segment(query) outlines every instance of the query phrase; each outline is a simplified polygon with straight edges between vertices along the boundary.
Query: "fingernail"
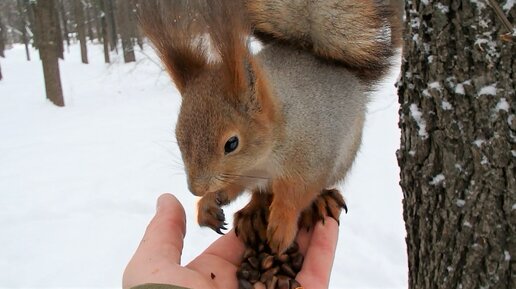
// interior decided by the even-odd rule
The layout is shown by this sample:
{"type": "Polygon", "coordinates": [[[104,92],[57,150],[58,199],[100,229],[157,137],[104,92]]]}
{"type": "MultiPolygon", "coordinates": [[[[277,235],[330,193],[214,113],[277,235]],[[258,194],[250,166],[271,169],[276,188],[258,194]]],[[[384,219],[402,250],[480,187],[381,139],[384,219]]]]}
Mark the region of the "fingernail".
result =
{"type": "Polygon", "coordinates": [[[156,212],[159,213],[161,206],[162,208],[163,202],[163,198],[161,197],[159,197],[156,204],[156,212]]]}

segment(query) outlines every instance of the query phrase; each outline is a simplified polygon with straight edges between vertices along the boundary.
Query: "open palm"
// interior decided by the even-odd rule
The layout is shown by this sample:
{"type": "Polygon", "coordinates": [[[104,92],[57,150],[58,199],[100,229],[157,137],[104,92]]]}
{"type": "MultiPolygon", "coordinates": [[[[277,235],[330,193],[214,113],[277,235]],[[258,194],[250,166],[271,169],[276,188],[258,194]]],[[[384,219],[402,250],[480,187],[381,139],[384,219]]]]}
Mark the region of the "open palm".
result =
{"type": "MultiPolygon", "coordinates": [[[[215,241],[211,246],[186,266],[181,266],[180,261],[186,227],[186,220],[183,207],[175,197],[169,194],[164,194],[159,198],[157,213],[150,223],[138,248],[125,270],[123,280],[123,288],[129,288],[144,284],[170,284],[195,289],[238,289],[238,283],[236,273],[244,251],[244,245],[237,237],[233,231],[215,241]]],[[[301,232],[297,239],[302,253],[306,256],[302,270],[298,275],[297,280],[307,288],[316,289],[327,289],[338,235],[338,224],[332,219],[327,219],[324,226],[320,222],[311,232],[301,232]]]]}

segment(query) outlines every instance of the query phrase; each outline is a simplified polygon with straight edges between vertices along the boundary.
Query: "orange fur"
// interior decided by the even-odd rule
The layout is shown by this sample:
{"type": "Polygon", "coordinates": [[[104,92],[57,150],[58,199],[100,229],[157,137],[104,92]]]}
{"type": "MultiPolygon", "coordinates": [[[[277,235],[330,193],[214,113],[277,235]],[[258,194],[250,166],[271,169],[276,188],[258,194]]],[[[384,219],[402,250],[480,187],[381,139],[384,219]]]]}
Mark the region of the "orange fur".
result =
{"type": "MultiPolygon", "coordinates": [[[[176,134],[187,174],[189,188],[193,194],[203,197],[199,203],[198,221],[201,225],[208,226],[219,232],[225,226],[221,206],[233,200],[246,188],[256,194],[266,192],[274,197],[269,208],[263,209],[270,214],[266,234],[272,249],[279,253],[287,249],[296,236],[299,216],[321,193],[327,186],[331,186],[343,179],[355,156],[360,140],[366,100],[365,89],[353,73],[344,68],[313,57],[350,59],[348,65],[383,70],[389,47],[370,40],[379,20],[373,17],[374,30],[370,27],[365,36],[360,34],[360,26],[368,26],[367,13],[375,13],[371,1],[355,6],[368,12],[357,17],[362,22],[357,26],[352,12],[341,8],[342,16],[352,24],[349,29],[338,20],[323,20],[340,27],[328,35],[324,25],[319,25],[321,39],[297,39],[287,28],[286,40],[293,41],[297,47],[276,43],[269,49],[265,48],[258,57],[252,55],[247,44],[250,31],[241,1],[225,0],[141,0],[140,20],[145,32],[153,43],[182,96],[181,110],[177,121],[176,134]],[[237,137],[240,143],[235,151],[227,152],[224,145],[233,137],[237,137]],[[219,55],[218,61],[209,61],[207,55],[209,46],[219,55]],[[338,38],[348,32],[365,42],[338,38]],[[337,101],[341,91],[343,95],[342,102],[337,101]],[[203,41],[209,38],[210,46],[203,41]],[[318,165],[329,165],[327,169],[318,165]]],[[[256,219],[236,218],[237,226],[253,226],[256,219]]],[[[255,201],[242,213],[249,213],[265,203],[256,196],[255,201]]],[[[296,29],[298,18],[286,18],[288,27],[296,29]]],[[[254,233],[250,229],[241,231],[244,240],[254,233]]],[[[316,13],[309,22],[328,15],[316,13]]],[[[283,4],[292,2],[269,0],[283,4]]],[[[286,12],[279,8],[278,14],[286,12]]]]}
{"type": "Polygon", "coordinates": [[[270,247],[276,252],[282,253],[291,245],[295,238],[298,230],[298,220],[302,211],[306,209],[317,197],[325,186],[318,182],[308,184],[301,178],[293,177],[295,178],[282,178],[273,180],[272,186],[273,200],[270,209],[269,222],[267,234],[270,247]]]}

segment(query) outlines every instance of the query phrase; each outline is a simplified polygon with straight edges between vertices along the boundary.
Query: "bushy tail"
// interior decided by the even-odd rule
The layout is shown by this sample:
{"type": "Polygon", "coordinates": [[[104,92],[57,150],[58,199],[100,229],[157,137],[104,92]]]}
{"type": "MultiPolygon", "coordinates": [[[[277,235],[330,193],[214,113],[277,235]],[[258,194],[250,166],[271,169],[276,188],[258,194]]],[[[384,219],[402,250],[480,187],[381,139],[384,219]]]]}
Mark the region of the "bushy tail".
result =
{"type": "Polygon", "coordinates": [[[266,0],[245,0],[248,12],[256,35],[264,41],[281,41],[310,51],[321,58],[342,63],[351,68],[374,75],[384,71],[389,64],[389,58],[393,53],[399,39],[399,27],[396,21],[390,21],[393,12],[390,6],[382,4],[375,0],[330,0],[310,1],[266,0]]]}

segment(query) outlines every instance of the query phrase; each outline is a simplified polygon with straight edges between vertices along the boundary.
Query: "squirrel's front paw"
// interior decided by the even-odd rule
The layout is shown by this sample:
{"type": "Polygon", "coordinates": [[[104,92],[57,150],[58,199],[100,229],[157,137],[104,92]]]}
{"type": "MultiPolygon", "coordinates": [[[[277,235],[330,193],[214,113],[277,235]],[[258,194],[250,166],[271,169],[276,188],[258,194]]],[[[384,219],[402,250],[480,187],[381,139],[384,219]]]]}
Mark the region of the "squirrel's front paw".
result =
{"type": "Polygon", "coordinates": [[[227,230],[226,225],[224,212],[220,205],[222,205],[219,197],[217,196],[207,195],[200,199],[198,206],[198,222],[200,226],[204,226],[212,228],[216,233],[223,234],[222,230],[227,230]]]}
{"type": "Polygon", "coordinates": [[[267,230],[267,239],[268,239],[270,248],[272,249],[274,253],[281,254],[287,250],[291,246],[294,241],[298,231],[298,224],[297,222],[298,216],[295,212],[286,210],[282,210],[275,208],[273,208],[269,217],[269,222],[267,230]]]}

